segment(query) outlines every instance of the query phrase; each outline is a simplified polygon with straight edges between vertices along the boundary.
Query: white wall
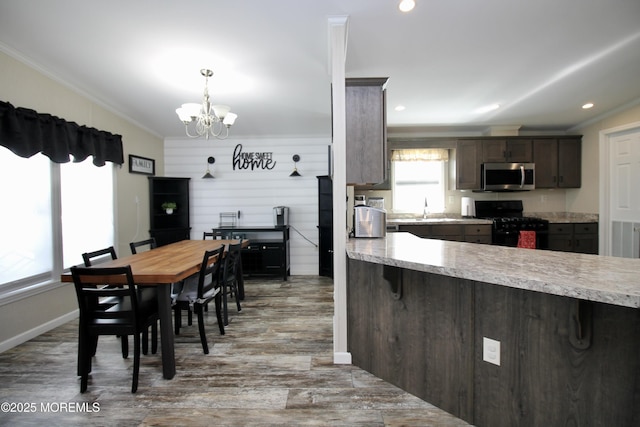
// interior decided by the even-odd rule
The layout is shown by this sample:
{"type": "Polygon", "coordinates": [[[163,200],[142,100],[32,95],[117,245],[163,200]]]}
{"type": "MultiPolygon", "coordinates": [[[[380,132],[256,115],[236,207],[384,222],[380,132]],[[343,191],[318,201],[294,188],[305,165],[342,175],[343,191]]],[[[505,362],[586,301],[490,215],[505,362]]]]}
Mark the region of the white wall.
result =
{"type": "MultiPolygon", "coordinates": [[[[129,253],[129,243],[137,233],[140,240],[148,236],[149,221],[148,208],[148,184],[145,175],[128,174],[128,154],[135,154],[155,159],[157,172],[163,174],[162,139],[132,123],[101,104],[76,90],[71,83],[63,82],[30,65],[13,55],[0,51],[0,99],[17,107],[31,108],[41,113],[47,113],[87,126],[122,135],[125,154],[125,163],[122,168],[116,168],[116,227],[117,253],[123,255],[129,253]],[[139,203],[134,203],[137,195],[139,203]]],[[[77,301],[72,284],[57,286],[55,277],[50,289],[25,299],[20,296],[8,299],[8,303],[0,305],[0,351],[21,343],[75,317],[77,308],[77,301]]],[[[19,183],[4,183],[1,185],[19,185],[19,183]]],[[[0,240],[0,244],[10,244],[10,242],[0,240]]]]}
{"type": "Polygon", "coordinates": [[[165,177],[191,177],[190,188],[191,201],[190,210],[192,239],[202,239],[202,233],[218,225],[220,212],[240,212],[239,225],[252,226],[273,226],[273,207],[282,205],[290,207],[289,222],[295,230],[291,229],[290,258],[292,275],[318,275],[318,228],[317,176],[327,175],[327,166],[329,138],[279,138],[235,139],[231,137],[225,140],[185,139],[166,139],[164,145],[165,177]],[[233,169],[233,152],[238,143],[242,145],[243,153],[270,152],[275,165],[271,170],[258,169],[248,170],[233,169]],[[201,179],[206,170],[208,156],[214,156],[215,162],[210,169],[215,179],[201,179]],[[288,177],[295,167],[292,158],[295,153],[301,157],[297,167],[301,177],[288,177]],[[314,243],[308,243],[296,230],[314,243]]]}

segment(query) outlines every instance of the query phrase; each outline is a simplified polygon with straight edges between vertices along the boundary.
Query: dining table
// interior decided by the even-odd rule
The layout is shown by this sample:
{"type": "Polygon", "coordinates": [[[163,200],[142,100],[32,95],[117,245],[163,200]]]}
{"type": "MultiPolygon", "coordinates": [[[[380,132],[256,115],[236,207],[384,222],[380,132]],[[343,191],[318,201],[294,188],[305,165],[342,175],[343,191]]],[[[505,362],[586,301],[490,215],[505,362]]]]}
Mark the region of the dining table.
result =
{"type": "MultiPolygon", "coordinates": [[[[103,262],[95,265],[102,268],[130,266],[136,286],[152,286],[157,288],[158,305],[160,325],[161,351],[163,374],[164,379],[172,379],[176,372],[174,342],[174,331],[172,323],[171,285],[197,273],[200,269],[205,251],[210,251],[223,245],[227,246],[231,243],[237,243],[238,240],[217,239],[219,240],[183,240],[142,252],[103,262]]],[[[61,276],[61,282],[73,282],[71,274],[67,272],[61,276]]],[[[119,283],[109,277],[105,277],[105,283],[119,283]]],[[[248,246],[250,240],[242,239],[243,247],[248,246]]],[[[242,283],[242,276],[240,272],[238,279],[242,283]]]]}

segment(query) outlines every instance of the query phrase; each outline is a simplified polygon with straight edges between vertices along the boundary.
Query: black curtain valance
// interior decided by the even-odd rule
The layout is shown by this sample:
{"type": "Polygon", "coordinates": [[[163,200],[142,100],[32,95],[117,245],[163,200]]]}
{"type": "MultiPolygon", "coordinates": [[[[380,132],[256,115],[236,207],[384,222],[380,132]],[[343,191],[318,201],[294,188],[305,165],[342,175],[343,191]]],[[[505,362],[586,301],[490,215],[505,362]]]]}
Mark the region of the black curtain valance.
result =
{"type": "Polygon", "coordinates": [[[39,153],[44,154],[56,163],[65,163],[70,161],[69,155],[73,155],[74,159],[79,162],[83,161],[89,156],[94,156],[93,163],[97,166],[102,166],[108,161],[120,165],[124,163],[122,136],[84,126],[47,114],[42,114],[30,109],[15,107],[9,103],[0,101],[0,145],[5,146],[19,156],[27,158],[39,153]]]}

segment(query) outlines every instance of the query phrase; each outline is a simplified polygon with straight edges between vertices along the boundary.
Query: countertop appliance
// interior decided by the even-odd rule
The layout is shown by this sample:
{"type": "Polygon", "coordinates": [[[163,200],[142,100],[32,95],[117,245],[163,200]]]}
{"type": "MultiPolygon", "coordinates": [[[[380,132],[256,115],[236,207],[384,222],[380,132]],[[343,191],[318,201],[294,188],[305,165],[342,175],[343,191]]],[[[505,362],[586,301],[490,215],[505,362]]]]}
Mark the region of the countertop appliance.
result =
{"type": "Polygon", "coordinates": [[[289,208],[285,206],[278,206],[273,208],[274,226],[278,227],[287,226],[289,225],[289,208]]]}
{"type": "Polygon", "coordinates": [[[363,237],[378,238],[386,236],[386,212],[385,210],[367,206],[356,206],[354,209],[354,237],[363,237]]]}
{"type": "Polygon", "coordinates": [[[384,198],[382,197],[369,197],[368,203],[368,207],[369,206],[380,209],[384,209],[384,198]]]}
{"type": "Polygon", "coordinates": [[[482,180],[482,189],[485,191],[522,191],[535,189],[535,163],[483,163],[481,176],[482,180]]]}
{"type": "Polygon", "coordinates": [[[475,200],[473,198],[467,197],[462,197],[461,200],[461,216],[464,218],[472,218],[476,216],[475,204],[475,200]]]}
{"type": "Polygon", "coordinates": [[[475,201],[476,215],[479,218],[492,219],[492,244],[513,247],[517,247],[520,231],[536,231],[536,249],[548,249],[548,236],[549,222],[543,219],[534,217],[523,217],[523,204],[521,200],[496,201],[475,201]]]}

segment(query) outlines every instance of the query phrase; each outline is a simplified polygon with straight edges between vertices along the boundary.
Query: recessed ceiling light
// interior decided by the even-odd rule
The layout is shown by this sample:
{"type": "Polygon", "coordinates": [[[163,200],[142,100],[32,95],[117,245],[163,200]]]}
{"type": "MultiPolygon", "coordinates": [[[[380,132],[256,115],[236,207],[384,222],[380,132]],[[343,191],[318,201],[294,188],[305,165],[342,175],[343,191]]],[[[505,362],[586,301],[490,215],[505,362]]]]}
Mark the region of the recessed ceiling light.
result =
{"type": "Polygon", "coordinates": [[[395,111],[403,111],[407,108],[406,107],[402,105],[399,105],[395,107],[395,111]]]}
{"type": "Polygon", "coordinates": [[[497,104],[486,105],[488,106],[481,107],[475,110],[475,114],[476,113],[480,114],[489,112],[497,109],[500,108],[500,105],[496,103],[497,104]]]}
{"type": "Polygon", "coordinates": [[[586,104],[582,105],[582,109],[589,109],[593,107],[594,105],[595,104],[588,102],[590,103],[584,103],[586,104]]]}
{"type": "Polygon", "coordinates": [[[401,0],[400,4],[399,5],[399,10],[403,12],[408,12],[414,9],[415,5],[415,0],[401,0]]]}

